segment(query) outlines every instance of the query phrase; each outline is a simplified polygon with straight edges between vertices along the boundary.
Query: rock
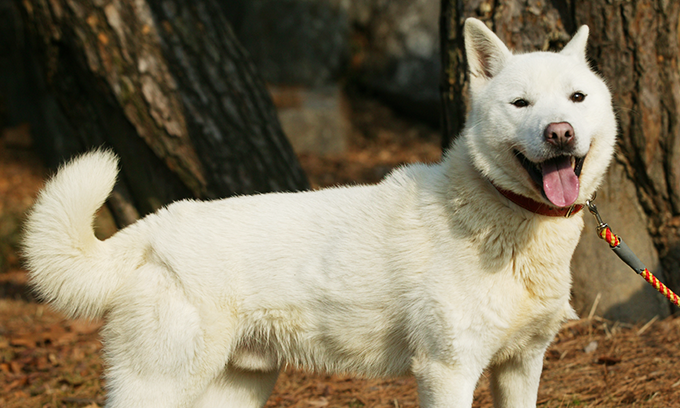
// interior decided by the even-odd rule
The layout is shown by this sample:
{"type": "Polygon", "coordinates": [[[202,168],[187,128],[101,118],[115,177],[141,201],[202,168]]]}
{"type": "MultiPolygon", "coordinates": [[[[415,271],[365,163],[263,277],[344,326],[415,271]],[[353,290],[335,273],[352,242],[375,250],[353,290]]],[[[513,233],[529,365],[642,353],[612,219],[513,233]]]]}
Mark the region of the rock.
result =
{"type": "Polygon", "coordinates": [[[352,68],[355,72],[360,83],[395,107],[411,116],[425,120],[437,126],[440,120],[440,104],[439,87],[440,69],[439,40],[439,20],[440,2],[431,0],[366,0],[351,3],[348,12],[355,28],[353,45],[354,53],[352,68]]]}
{"type": "Polygon", "coordinates": [[[356,82],[402,112],[438,125],[440,120],[440,104],[439,87],[440,69],[438,21],[440,3],[434,0],[241,0],[232,0],[225,9],[238,37],[267,81],[275,85],[299,85],[312,87],[329,85],[344,77],[356,82]]]}
{"type": "Polygon", "coordinates": [[[360,77],[360,82],[384,101],[403,114],[422,120],[431,125],[436,126],[440,125],[441,103],[439,92],[439,79],[441,64],[438,56],[432,56],[430,59],[410,56],[402,59],[393,59],[385,68],[376,70],[367,69],[363,71],[360,77]]]}
{"type": "MultiPolygon", "coordinates": [[[[580,316],[587,316],[599,293],[601,296],[594,314],[609,319],[630,322],[647,321],[655,316],[666,317],[670,312],[670,307],[664,297],[639,276],[615,255],[607,243],[597,236],[595,219],[588,212],[584,216],[585,226],[578,246],[572,260],[573,282],[573,305],[580,316]]],[[[595,202],[604,220],[616,234],[620,236],[644,263],[648,269],[658,277],[662,277],[659,259],[652,240],[647,231],[647,219],[637,200],[635,185],[625,174],[624,166],[615,161],[610,168],[607,178],[599,190],[595,202]]]]}
{"type": "Polygon", "coordinates": [[[356,28],[354,32],[363,32],[370,39],[370,52],[374,53],[373,58],[401,58],[411,56],[427,58],[439,52],[439,22],[440,2],[432,0],[364,0],[351,2],[345,6],[352,22],[356,28]]]}
{"type": "Polygon", "coordinates": [[[348,110],[344,96],[339,85],[314,88],[286,87],[269,87],[278,111],[282,127],[296,153],[338,154],[346,149],[347,141],[351,127],[348,110]]]}
{"type": "Polygon", "coordinates": [[[246,49],[270,87],[283,129],[297,153],[337,154],[345,150],[350,129],[348,111],[344,106],[344,99],[339,85],[341,77],[346,74],[349,54],[350,25],[347,0],[233,0],[225,10],[240,41],[246,49]]]}
{"type": "Polygon", "coordinates": [[[233,26],[238,39],[247,50],[267,82],[279,85],[303,85],[312,87],[326,85],[336,82],[345,70],[349,53],[349,31],[350,23],[346,11],[339,2],[330,0],[234,0],[225,5],[224,9],[233,26]]]}

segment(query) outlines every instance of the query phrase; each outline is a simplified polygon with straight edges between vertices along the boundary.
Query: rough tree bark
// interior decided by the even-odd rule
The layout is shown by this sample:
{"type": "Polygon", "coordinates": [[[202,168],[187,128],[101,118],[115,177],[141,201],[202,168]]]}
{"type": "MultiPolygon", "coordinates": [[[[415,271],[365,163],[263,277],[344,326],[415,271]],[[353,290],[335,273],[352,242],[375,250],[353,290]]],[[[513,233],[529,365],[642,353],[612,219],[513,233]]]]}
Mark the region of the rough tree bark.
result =
{"type": "Polygon", "coordinates": [[[54,162],[79,151],[103,144],[110,146],[122,157],[122,180],[113,196],[113,207],[118,223],[123,225],[174,200],[187,197],[206,198],[274,191],[290,191],[308,188],[308,182],[279,124],[273,104],[262,81],[237,41],[219,5],[213,0],[155,0],[130,2],[119,0],[18,0],[15,4],[22,12],[23,32],[27,43],[22,64],[43,103],[34,103],[39,112],[46,104],[51,112],[34,115],[34,136],[41,150],[54,162]],[[44,122],[56,116],[62,124],[55,133],[53,124],[44,122]]]}
{"type": "Polygon", "coordinates": [[[593,45],[591,56],[598,70],[603,73],[614,92],[614,102],[618,109],[620,158],[630,178],[635,182],[639,202],[649,218],[648,229],[656,244],[668,284],[676,291],[680,290],[680,59],[678,23],[680,12],[680,1],[648,0],[635,2],[613,1],[579,2],[574,11],[576,22],[594,27],[591,34],[593,45]]]}
{"type": "MultiPolygon", "coordinates": [[[[657,271],[675,291],[680,290],[680,90],[678,19],[680,12],[680,2],[662,0],[614,1],[557,0],[548,2],[536,0],[442,0],[442,55],[443,59],[442,98],[444,105],[444,146],[449,145],[462,128],[467,97],[467,84],[462,37],[462,23],[466,17],[476,17],[484,21],[514,50],[523,51],[559,49],[581,24],[590,26],[589,57],[594,68],[605,77],[611,89],[619,121],[619,150],[600,198],[612,216],[621,216],[621,220],[613,219],[610,223],[629,241],[641,238],[640,247],[645,246],[641,236],[650,238],[654,249],[646,262],[654,265],[654,257],[661,262],[657,271]],[[632,194],[624,192],[629,185],[632,194]]],[[[575,254],[575,264],[584,265],[589,263],[578,258],[589,251],[583,250],[575,254]]],[[[599,265],[610,269],[618,268],[617,260],[611,257],[613,264],[599,265]]],[[[588,241],[590,220],[586,218],[586,227],[583,240],[588,241]]],[[[592,270],[593,275],[583,279],[593,280],[600,271],[592,270]]],[[[602,251],[588,256],[607,257],[602,251]]],[[[636,294],[627,303],[641,300],[636,294]]],[[[603,280],[601,285],[614,284],[610,281],[603,280]]],[[[612,310],[621,305],[612,304],[612,310]]]]}

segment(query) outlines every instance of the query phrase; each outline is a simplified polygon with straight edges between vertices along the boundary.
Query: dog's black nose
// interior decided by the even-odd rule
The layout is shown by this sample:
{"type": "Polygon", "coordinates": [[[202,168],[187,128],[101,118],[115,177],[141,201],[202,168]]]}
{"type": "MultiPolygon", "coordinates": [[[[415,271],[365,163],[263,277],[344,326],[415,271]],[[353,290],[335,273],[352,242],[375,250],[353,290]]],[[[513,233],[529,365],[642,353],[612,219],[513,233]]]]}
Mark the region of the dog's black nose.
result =
{"type": "Polygon", "coordinates": [[[546,128],[544,132],[544,137],[547,142],[561,149],[573,146],[575,138],[575,133],[573,128],[568,122],[560,122],[556,123],[550,123],[546,128]]]}

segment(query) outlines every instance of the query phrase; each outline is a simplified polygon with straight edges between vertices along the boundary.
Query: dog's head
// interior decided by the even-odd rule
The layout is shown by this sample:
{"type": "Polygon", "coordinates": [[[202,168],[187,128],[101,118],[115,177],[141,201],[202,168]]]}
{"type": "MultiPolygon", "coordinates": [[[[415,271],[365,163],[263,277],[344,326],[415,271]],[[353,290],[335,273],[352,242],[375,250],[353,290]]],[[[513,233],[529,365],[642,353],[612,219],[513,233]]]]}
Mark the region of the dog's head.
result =
{"type": "Polygon", "coordinates": [[[560,53],[538,52],[513,55],[497,36],[479,20],[467,19],[464,30],[466,51],[470,73],[471,109],[466,126],[466,138],[475,166],[498,187],[558,207],[567,207],[590,198],[600,183],[612,156],[615,144],[616,124],[609,91],[603,80],[590,69],[585,55],[588,32],[587,26],[582,26],[560,53]]]}

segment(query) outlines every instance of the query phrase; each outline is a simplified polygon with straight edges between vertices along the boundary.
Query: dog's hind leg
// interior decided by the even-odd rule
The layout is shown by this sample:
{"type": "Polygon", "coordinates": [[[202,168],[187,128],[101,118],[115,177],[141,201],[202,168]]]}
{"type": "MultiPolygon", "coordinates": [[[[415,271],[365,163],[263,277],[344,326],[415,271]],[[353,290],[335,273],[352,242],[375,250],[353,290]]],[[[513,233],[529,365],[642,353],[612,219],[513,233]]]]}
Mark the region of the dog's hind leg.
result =
{"type": "Polygon", "coordinates": [[[209,385],[225,369],[232,347],[236,323],[235,311],[224,302],[217,305],[213,299],[207,296],[203,299],[189,298],[185,289],[180,283],[167,278],[167,272],[157,265],[149,264],[142,266],[137,280],[130,280],[109,314],[107,323],[102,333],[107,366],[106,377],[108,392],[107,408],[188,408],[193,406],[209,385]]]}
{"type": "Polygon", "coordinates": [[[221,375],[211,382],[205,392],[194,408],[259,408],[263,406],[269,397],[272,391],[279,373],[278,369],[271,371],[247,371],[229,366],[221,375]]]}
{"type": "MultiPolygon", "coordinates": [[[[138,364],[128,361],[121,364],[116,357],[107,358],[111,367],[107,371],[106,377],[108,393],[106,408],[189,408],[194,406],[225,364],[225,359],[219,360],[227,353],[215,353],[213,363],[204,354],[197,359],[193,359],[186,364],[169,364],[170,357],[163,361],[152,361],[155,353],[151,352],[148,359],[141,356],[138,364]]],[[[164,350],[170,355],[182,352],[179,350],[169,350],[164,350]]],[[[159,348],[165,348],[165,344],[159,344],[159,348]]]]}

